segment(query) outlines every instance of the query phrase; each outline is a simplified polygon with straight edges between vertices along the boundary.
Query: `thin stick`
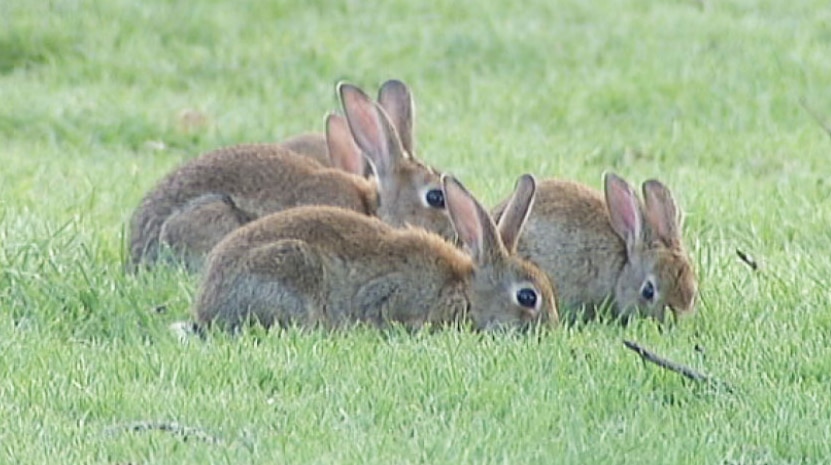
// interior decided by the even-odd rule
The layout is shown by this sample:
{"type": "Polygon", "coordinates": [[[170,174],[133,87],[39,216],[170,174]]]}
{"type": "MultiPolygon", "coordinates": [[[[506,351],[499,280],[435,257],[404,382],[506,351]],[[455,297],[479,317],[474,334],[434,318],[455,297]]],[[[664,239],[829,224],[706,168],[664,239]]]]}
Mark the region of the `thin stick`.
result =
{"type": "Polygon", "coordinates": [[[753,270],[757,271],[759,267],[758,263],[749,255],[738,249],[735,250],[739,258],[753,270]]]}
{"type": "Polygon", "coordinates": [[[806,111],[820,126],[826,133],[831,138],[831,126],[825,123],[821,117],[810,107],[809,107],[804,98],[800,98],[800,104],[806,111]]]}
{"type": "MultiPolygon", "coordinates": [[[[624,340],[623,342],[626,347],[635,352],[644,360],[655,364],[660,367],[679,374],[689,379],[697,382],[701,382],[709,384],[724,384],[719,383],[715,380],[688,367],[674,362],[664,358],[646,349],[635,342],[624,340]]],[[[733,390],[728,386],[724,385],[729,392],[733,390]]]]}
{"type": "Polygon", "coordinates": [[[108,428],[107,432],[111,434],[117,431],[140,432],[156,430],[168,432],[181,437],[186,441],[192,438],[206,443],[217,444],[222,442],[222,440],[200,429],[181,425],[175,422],[157,422],[140,421],[116,426],[108,428]]]}

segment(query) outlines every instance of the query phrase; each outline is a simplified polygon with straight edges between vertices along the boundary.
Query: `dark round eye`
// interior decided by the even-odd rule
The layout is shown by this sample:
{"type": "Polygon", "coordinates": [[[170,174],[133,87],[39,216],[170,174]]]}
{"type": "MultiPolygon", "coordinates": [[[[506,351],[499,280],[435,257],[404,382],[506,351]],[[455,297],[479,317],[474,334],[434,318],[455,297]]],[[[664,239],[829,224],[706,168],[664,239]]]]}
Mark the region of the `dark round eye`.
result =
{"type": "Polygon", "coordinates": [[[651,302],[655,295],[655,291],[653,283],[651,281],[647,280],[643,286],[641,290],[641,296],[645,301],[651,302]]]}
{"type": "Polygon", "coordinates": [[[519,304],[520,305],[527,308],[535,308],[537,301],[537,293],[533,289],[527,288],[522,288],[517,291],[516,297],[519,304]]]}
{"type": "Polygon", "coordinates": [[[445,200],[443,191],[440,189],[432,189],[427,192],[425,197],[428,205],[434,208],[445,208],[445,200]]]}

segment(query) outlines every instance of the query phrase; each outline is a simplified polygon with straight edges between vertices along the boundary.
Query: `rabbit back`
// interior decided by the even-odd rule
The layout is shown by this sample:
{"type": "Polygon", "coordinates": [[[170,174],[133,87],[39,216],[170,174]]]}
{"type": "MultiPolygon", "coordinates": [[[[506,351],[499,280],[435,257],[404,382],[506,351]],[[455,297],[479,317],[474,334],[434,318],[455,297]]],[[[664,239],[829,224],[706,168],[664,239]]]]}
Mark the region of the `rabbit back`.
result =
{"type": "Polygon", "coordinates": [[[328,204],[372,215],[377,207],[377,193],[374,184],[367,180],[335,169],[329,169],[309,158],[300,156],[284,148],[271,144],[250,144],[230,147],[214,151],[187,162],[164,178],[142,201],[131,219],[131,257],[134,265],[144,261],[154,261],[158,253],[160,235],[166,221],[177,212],[188,211],[188,205],[200,204],[197,199],[213,196],[221,197],[233,205],[237,216],[252,219],[299,205],[328,204]]]}
{"type": "Polygon", "coordinates": [[[327,139],[325,134],[317,132],[310,132],[293,136],[283,141],[279,145],[284,148],[301,155],[307,156],[324,166],[332,167],[327,139]]]}
{"type": "Polygon", "coordinates": [[[467,256],[437,236],[415,228],[395,229],[377,219],[330,207],[300,207],[262,218],[236,231],[224,239],[209,255],[205,278],[194,307],[197,322],[204,325],[216,322],[227,328],[235,328],[252,318],[266,326],[295,324],[335,327],[362,322],[378,326],[394,321],[416,328],[431,320],[443,320],[464,312],[466,301],[455,293],[462,291],[472,272],[472,263],[467,256]]]}
{"type": "MultiPolygon", "coordinates": [[[[546,179],[538,182],[536,201],[527,221],[522,237],[518,240],[517,251],[520,256],[540,266],[555,284],[561,308],[569,309],[584,306],[589,317],[593,315],[594,309],[610,299],[613,294],[618,275],[626,260],[625,245],[609,226],[609,217],[604,199],[600,193],[576,182],[556,179],[546,179]]],[[[504,202],[494,210],[494,216],[498,218],[503,214],[504,202]]]]}

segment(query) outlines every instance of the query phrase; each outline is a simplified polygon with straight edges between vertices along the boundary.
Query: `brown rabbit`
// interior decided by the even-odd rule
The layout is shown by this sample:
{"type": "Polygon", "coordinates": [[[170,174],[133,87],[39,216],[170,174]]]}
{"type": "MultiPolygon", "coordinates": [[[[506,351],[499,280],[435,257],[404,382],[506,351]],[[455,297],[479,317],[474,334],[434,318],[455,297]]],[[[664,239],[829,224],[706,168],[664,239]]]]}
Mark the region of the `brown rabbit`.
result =
{"type": "Polygon", "coordinates": [[[302,205],[331,205],[370,215],[375,215],[395,226],[410,224],[426,228],[452,238],[452,228],[445,210],[439,174],[411,157],[404,151],[396,131],[383,109],[356,86],[341,84],[338,88],[346,119],[332,113],[327,119],[327,140],[330,154],[341,169],[326,168],[308,157],[301,157],[281,146],[272,144],[237,146],[214,151],[187,162],[166,177],[145,197],[133,216],[131,224],[131,261],[134,266],[157,261],[161,245],[171,248],[172,257],[183,261],[191,270],[200,268],[205,254],[226,234],[247,222],[267,214],[302,205]],[[372,181],[363,178],[364,161],[361,152],[373,165],[377,178],[372,181]]]}
{"type": "MultiPolygon", "coordinates": [[[[626,320],[635,313],[645,314],[662,321],[666,305],[678,316],[693,312],[697,285],[692,266],[682,245],[680,212],[669,190],[660,181],[650,180],[643,184],[644,205],[626,181],[608,172],[605,176],[605,199],[600,192],[575,182],[551,179],[539,182],[535,206],[518,246],[519,255],[534,262],[547,272],[557,287],[561,309],[574,312],[581,307],[585,308],[584,319],[593,318],[599,308],[611,301],[612,315],[626,320]]],[[[505,202],[494,210],[494,217],[499,218],[504,210],[505,202]]],[[[571,313],[568,319],[575,320],[577,313],[571,313]]]]}
{"type": "Polygon", "coordinates": [[[293,325],[337,328],[361,322],[381,327],[395,321],[415,330],[427,323],[435,325],[471,321],[476,328],[521,327],[537,322],[557,322],[553,290],[547,276],[535,266],[515,256],[514,248],[533,203],[535,184],[533,177],[524,174],[520,179],[501,221],[496,225],[487,212],[458,181],[448,175],[442,178],[449,214],[460,239],[469,252],[464,252],[434,234],[419,228],[394,228],[377,219],[342,209],[322,206],[300,207],[267,216],[238,229],[222,240],[208,256],[205,275],[194,304],[194,315],[199,328],[215,323],[232,332],[251,319],[267,327],[293,325]]]}

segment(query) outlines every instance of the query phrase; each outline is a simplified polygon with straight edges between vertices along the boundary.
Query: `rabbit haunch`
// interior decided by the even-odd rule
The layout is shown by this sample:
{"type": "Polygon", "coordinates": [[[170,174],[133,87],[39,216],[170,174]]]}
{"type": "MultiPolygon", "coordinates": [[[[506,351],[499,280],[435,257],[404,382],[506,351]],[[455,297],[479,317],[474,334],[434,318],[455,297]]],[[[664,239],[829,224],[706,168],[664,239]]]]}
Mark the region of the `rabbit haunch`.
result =
{"type": "Polygon", "coordinates": [[[418,228],[395,228],[377,219],[330,207],[301,207],[270,215],[249,224],[226,237],[209,255],[205,275],[194,305],[195,319],[201,326],[216,324],[233,331],[250,319],[268,326],[287,325],[338,327],[359,323],[383,326],[393,322],[417,329],[426,324],[444,324],[469,320],[479,329],[524,326],[536,322],[553,322],[557,320],[553,291],[546,275],[539,269],[514,255],[515,240],[520,234],[534,195],[533,177],[522,177],[509,214],[497,226],[477,201],[453,178],[445,178],[444,189],[449,213],[461,241],[470,253],[463,252],[438,236],[418,228]]]}
{"type": "MultiPolygon", "coordinates": [[[[678,316],[694,311],[697,284],[691,263],[682,245],[680,213],[669,190],[658,181],[650,180],[643,184],[645,203],[641,201],[626,181],[609,173],[605,177],[605,194],[581,184],[565,180],[549,179],[539,182],[536,201],[523,235],[518,244],[519,255],[535,263],[548,273],[557,288],[560,306],[574,319],[578,310],[583,309],[585,318],[592,318],[601,307],[610,302],[613,316],[627,317],[639,313],[663,320],[666,306],[678,316]]],[[[494,209],[495,219],[502,214],[503,204],[494,209]]]]}

